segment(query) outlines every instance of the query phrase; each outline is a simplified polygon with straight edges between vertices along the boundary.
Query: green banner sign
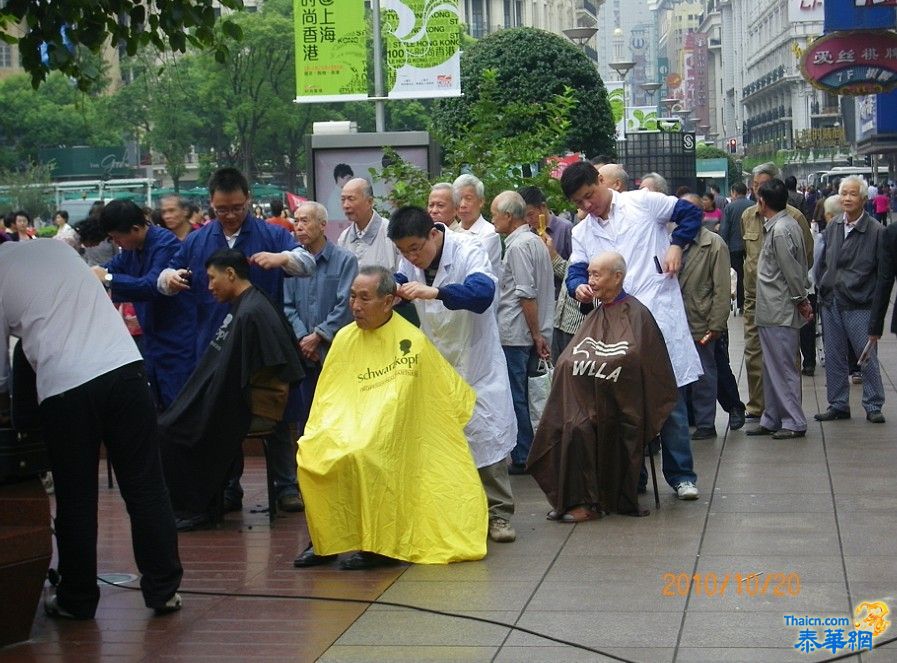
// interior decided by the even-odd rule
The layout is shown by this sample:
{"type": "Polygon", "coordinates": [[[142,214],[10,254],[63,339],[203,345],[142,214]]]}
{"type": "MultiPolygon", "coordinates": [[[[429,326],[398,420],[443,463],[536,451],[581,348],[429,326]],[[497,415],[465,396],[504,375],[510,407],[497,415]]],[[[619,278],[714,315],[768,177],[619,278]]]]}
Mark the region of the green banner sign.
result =
{"type": "Polygon", "coordinates": [[[294,12],[297,94],[296,103],[319,103],[367,99],[367,30],[365,16],[364,0],[293,0],[294,12]]]}

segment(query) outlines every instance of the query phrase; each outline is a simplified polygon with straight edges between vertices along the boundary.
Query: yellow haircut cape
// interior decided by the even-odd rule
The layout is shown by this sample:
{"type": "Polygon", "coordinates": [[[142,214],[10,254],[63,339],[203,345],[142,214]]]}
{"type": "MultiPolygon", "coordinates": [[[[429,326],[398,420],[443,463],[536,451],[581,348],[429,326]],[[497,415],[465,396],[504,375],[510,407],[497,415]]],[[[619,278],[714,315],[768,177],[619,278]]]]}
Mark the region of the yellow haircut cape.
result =
{"type": "Polygon", "coordinates": [[[394,314],[389,322],[376,330],[361,330],[353,322],[336,335],[317,384],[310,416],[297,453],[299,481],[306,506],[308,528],[317,554],[325,556],[360,549],[415,563],[435,564],[484,558],[488,523],[487,501],[463,430],[475,407],[475,393],[418,328],[394,314]]]}

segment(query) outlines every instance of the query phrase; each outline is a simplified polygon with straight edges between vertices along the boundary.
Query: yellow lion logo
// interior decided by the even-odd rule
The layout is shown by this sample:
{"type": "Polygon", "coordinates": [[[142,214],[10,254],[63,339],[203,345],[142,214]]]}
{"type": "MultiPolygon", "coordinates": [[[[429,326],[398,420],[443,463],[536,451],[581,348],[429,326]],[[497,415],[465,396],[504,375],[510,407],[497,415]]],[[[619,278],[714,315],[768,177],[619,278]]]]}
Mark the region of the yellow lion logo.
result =
{"type": "Polygon", "coordinates": [[[873,637],[883,634],[890,627],[890,622],[885,619],[885,616],[889,614],[889,609],[886,603],[882,601],[875,602],[862,602],[856,608],[855,614],[858,616],[865,611],[865,616],[855,622],[855,627],[859,628],[862,626],[872,631],[873,637]]]}

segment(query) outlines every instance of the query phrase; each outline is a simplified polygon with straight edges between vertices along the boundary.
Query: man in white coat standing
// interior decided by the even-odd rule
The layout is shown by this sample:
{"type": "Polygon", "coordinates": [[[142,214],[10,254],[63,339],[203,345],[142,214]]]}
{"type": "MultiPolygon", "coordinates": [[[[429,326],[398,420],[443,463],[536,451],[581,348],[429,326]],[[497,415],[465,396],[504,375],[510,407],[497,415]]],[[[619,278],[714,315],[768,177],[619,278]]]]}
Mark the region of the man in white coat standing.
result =
{"type": "Polygon", "coordinates": [[[698,498],[691,448],[684,388],[702,374],[701,363],[692,340],[676,275],[681,267],[683,247],[692,243],[701,227],[703,212],[690,202],[647,190],[620,192],[610,189],[591,164],[582,162],[568,166],[560,181],[565,196],[589,216],[573,228],[572,250],[566,283],[570,296],[583,303],[592,303],[593,297],[587,275],[588,261],[606,251],[616,251],[622,255],[628,267],[623,289],[651,310],[664,337],[679,388],[679,400],[660,432],[664,477],[680,499],[693,500],[698,498]],[[677,226],[670,237],[667,230],[668,221],[677,226]]]}
{"type": "Polygon", "coordinates": [[[516,444],[517,428],[505,358],[500,344],[495,311],[497,280],[487,255],[476,238],[449,230],[442,224],[434,224],[425,210],[415,207],[403,207],[393,215],[389,227],[389,236],[402,255],[396,281],[401,283],[397,295],[414,303],[421,321],[421,328],[448,361],[475,390],[477,395],[475,409],[465,432],[489,502],[489,536],[495,542],[511,542],[517,537],[509,521],[514,512],[514,501],[508,474],[507,457],[516,444]]]}
{"type": "Polygon", "coordinates": [[[476,236],[480,239],[482,247],[488,256],[493,273],[500,280],[502,275],[502,249],[500,237],[492,224],[483,217],[481,212],[485,201],[485,189],[481,180],[466,172],[453,181],[453,195],[458,221],[450,227],[451,230],[476,236]]]}

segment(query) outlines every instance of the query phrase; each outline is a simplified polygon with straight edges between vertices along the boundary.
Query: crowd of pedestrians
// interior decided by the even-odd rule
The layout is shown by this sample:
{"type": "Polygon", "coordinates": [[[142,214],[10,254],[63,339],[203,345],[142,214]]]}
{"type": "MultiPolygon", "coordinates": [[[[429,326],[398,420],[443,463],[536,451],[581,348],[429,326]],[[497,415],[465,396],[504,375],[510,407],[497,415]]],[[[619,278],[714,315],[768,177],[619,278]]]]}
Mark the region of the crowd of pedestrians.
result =
{"type": "MultiPolygon", "coordinates": [[[[88,618],[96,611],[96,464],[100,440],[106,443],[132,520],[135,551],[147,605],[160,613],[180,609],[177,533],[211,526],[227,512],[242,510],[242,438],[263,437],[278,510],[307,512],[311,538],[293,563],[298,568],[328,564],[347,551],[341,567],[353,571],[403,561],[476,559],[485,554],[485,537],[503,544],[516,540],[511,475],[532,474],[547,494],[549,519],[563,523],[595,520],[609,513],[647,516],[636,496],[646,488],[645,454],[660,450],[662,475],[679,500],[696,500],[701,495],[691,445],[717,436],[717,402],[728,415],[728,429],[787,441],[807,435],[801,380],[815,373],[820,319],[828,403],[814,418],[825,423],[850,418],[850,380],[861,380],[867,422],[883,423],[884,391],[876,352],[895,276],[897,223],[886,228],[892,191],[851,175],[831,190],[799,189],[771,163],[756,167],[749,183],[670,195],[663,173],[647,173],[635,182],[621,165],[604,158],[570,164],[560,178],[562,193],[579,214],[557,215],[540,188],[488,192],[473,172],[432,186],[426,207],[404,207],[381,216],[369,180],[345,177],[338,203],[350,224],[334,242],[327,238],[328,207],[304,201],[291,213],[274,200],[267,220],[254,210],[247,181],[237,169],[221,168],[209,180],[210,213],[205,221],[178,196],[165,196],[156,215],[124,200],[98,206],[73,228],[63,211],[55,215],[58,241],[30,241],[28,214],[11,214],[0,253],[0,342],[18,336],[35,371],[57,490],[56,526],[62,581],[46,611],[54,616],[88,618]],[[446,540],[412,537],[433,490],[463,508],[445,510],[446,540]],[[740,395],[728,353],[731,312],[743,314],[748,393],[740,395]],[[550,361],[557,366],[544,410],[533,414],[530,381],[550,361]],[[38,273],[54,273],[61,287],[35,298],[23,297],[24,284],[38,273]],[[455,461],[449,469],[424,448],[438,443],[455,461]],[[77,421],[78,435],[62,434],[77,421]],[[353,409],[365,402],[364,420],[353,409]]],[[[8,397],[8,366],[0,370],[0,396],[8,397]]]]}

